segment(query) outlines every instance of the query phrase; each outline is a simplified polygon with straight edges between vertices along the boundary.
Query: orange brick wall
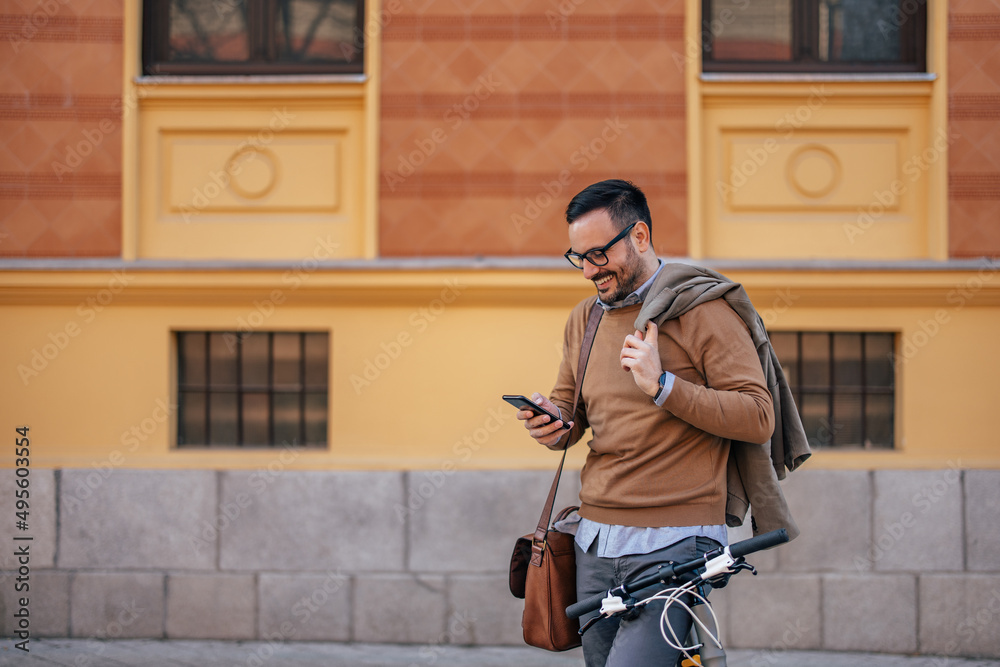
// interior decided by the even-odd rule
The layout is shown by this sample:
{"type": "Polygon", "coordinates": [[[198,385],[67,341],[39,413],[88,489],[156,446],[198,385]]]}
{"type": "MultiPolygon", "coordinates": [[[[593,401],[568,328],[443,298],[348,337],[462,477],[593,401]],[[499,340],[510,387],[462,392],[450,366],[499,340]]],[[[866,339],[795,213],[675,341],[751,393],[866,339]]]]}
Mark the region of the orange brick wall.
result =
{"type": "MultiPolygon", "coordinates": [[[[553,255],[567,247],[562,211],[569,197],[590,182],[617,176],[634,179],[650,196],[657,250],[662,254],[687,255],[684,103],[683,74],[676,54],[683,54],[683,3],[673,0],[531,2],[524,0],[471,3],[430,0],[386,4],[383,50],[379,236],[382,255],[553,255]]],[[[120,254],[121,180],[121,80],[122,50],[122,5],[120,0],[5,2],[0,19],[0,44],[8,54],[0,60],[0,256],[116,256],[120,254]]],[[[950,254],[954,256],[1000,255],[1000,11],[992,0],[951,0],[949,34],[950,125],[956,137],[949,158],[950,254]]]]}
{"type": "Polygon", "coordinates": [[[958,257],[1000,256],[1000,4],[989,0],[952,0],[950,4],[948,68],[949,78],[949,118],[952,134],[956,136],[949,155],[949,221],[950,255],[958,257]]]}
{"type": "Polygon", "coordinates": [[[31,0],[18,2],[5,1],[0,9],[0,74],[0,256],[119,256],[121,247],[122,2],[118,0],[31,0]]]}
{"type": "Polygon", "coordinates": [[[382,60],[379,252],[385,256],[474,255],[559,255],[567,248],[564,209],[571,196],[592,182],[613,177],[631,178],[647,192],[653,217],[655,245],[661,254],[686,255],[686,167],[683,65],[675,56],[683,53],[683,3],[679,0],[598,0],[457,2],[453,0],[429,0],[422,2],[385,2],[382,60]]]}

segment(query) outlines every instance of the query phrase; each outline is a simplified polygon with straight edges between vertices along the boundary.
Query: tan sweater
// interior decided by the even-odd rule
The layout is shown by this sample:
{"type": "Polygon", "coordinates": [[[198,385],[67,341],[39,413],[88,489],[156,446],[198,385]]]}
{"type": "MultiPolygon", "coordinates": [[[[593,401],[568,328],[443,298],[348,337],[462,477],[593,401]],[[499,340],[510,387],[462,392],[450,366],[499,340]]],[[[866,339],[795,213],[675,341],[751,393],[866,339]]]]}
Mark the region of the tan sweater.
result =
{"type": "MultiPolygon", "coordinates": [[[[570,444],[577,442],[589,424],[593,435],[582,478],[580,515],[600,523],[647,527],[725,524],[726,470],[730,439],[761,443],[768,441],[774,426],[772,403],[749,331],[740,317],[722,300],[711,300],[660,326],[658,343],[662,367],[676,375],[674,386],[662,409],[637,387],[630,373],[620,367],[620,352],[626,335],[632,334],[640,304],[606,312],[600,322],[587,368],[570,444]]],[[[572,408],[577,363],[587,315],[597,296],[582,301],[571,313],[565,329],[563,361],[550,399],[567,415],[572,408]]],[[[562,449],[565,439],[552,448],[562,449]]]]}

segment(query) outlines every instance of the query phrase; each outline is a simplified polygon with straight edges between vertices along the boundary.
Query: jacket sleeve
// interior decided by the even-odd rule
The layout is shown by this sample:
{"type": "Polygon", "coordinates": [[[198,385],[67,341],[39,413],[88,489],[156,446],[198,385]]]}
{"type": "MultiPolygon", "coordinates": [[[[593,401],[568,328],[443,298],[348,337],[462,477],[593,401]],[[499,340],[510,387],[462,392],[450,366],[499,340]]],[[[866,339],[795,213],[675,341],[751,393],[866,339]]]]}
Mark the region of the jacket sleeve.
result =
{"type": "Polygon", "coordinates": [[[662,407],[695,427],[719,437],[754,443],[766,443],[774,430],[773,398],[768,390],[759,359],[748,329],[737,313],[721,298],[695,307],[678,318],[681,343],[704,380],[704,385],[678,378],[662,407]]]}

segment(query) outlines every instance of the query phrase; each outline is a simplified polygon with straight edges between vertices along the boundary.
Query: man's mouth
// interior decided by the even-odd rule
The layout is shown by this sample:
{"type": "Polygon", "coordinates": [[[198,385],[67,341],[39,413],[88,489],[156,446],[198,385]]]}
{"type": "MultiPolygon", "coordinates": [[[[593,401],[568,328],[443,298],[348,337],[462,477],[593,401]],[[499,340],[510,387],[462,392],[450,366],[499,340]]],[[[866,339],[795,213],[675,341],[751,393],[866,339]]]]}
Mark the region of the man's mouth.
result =
{"type": "Polygon", "coordinates": [[[608,274],[594,280],[594,282],[597,288],[600,289],[608,286],[613,277],[613,274],[608,274]]]}

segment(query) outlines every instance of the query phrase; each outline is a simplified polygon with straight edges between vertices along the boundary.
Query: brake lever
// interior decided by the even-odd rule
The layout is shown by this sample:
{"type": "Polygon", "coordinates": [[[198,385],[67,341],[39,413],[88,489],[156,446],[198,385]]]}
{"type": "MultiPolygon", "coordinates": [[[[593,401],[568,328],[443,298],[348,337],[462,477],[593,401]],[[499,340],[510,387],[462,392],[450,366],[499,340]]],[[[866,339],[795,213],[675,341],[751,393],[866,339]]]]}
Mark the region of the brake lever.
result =
{"type": "Polygon", "coordinates": [[[732,567],[733,573],[743,570],[749,570],[755,577],[758,573],[754,566],[748,563],[741,557],[732,567]]]}
{"type": "Polygon", "coordinates": [[[593,625],[598,621],[618,615],[626,614],[635,608],[636,599],[630,596],[627,601],[623,601],[620,597],[610,595],[603,600],[599,614],[588,621],[581,627],[578,633],[581,636],[593,625]]]}
{"type": "Polygon", "coordinates": [[[718,589],[724,588],[728,583],[729,579],[736,573],[743,570],[749,570],[755,577],[758,573],[754,566],[746,562],[744,557],[741,556],[728,566],[727,570],[707,580],[712,587],[718,589]]]}

